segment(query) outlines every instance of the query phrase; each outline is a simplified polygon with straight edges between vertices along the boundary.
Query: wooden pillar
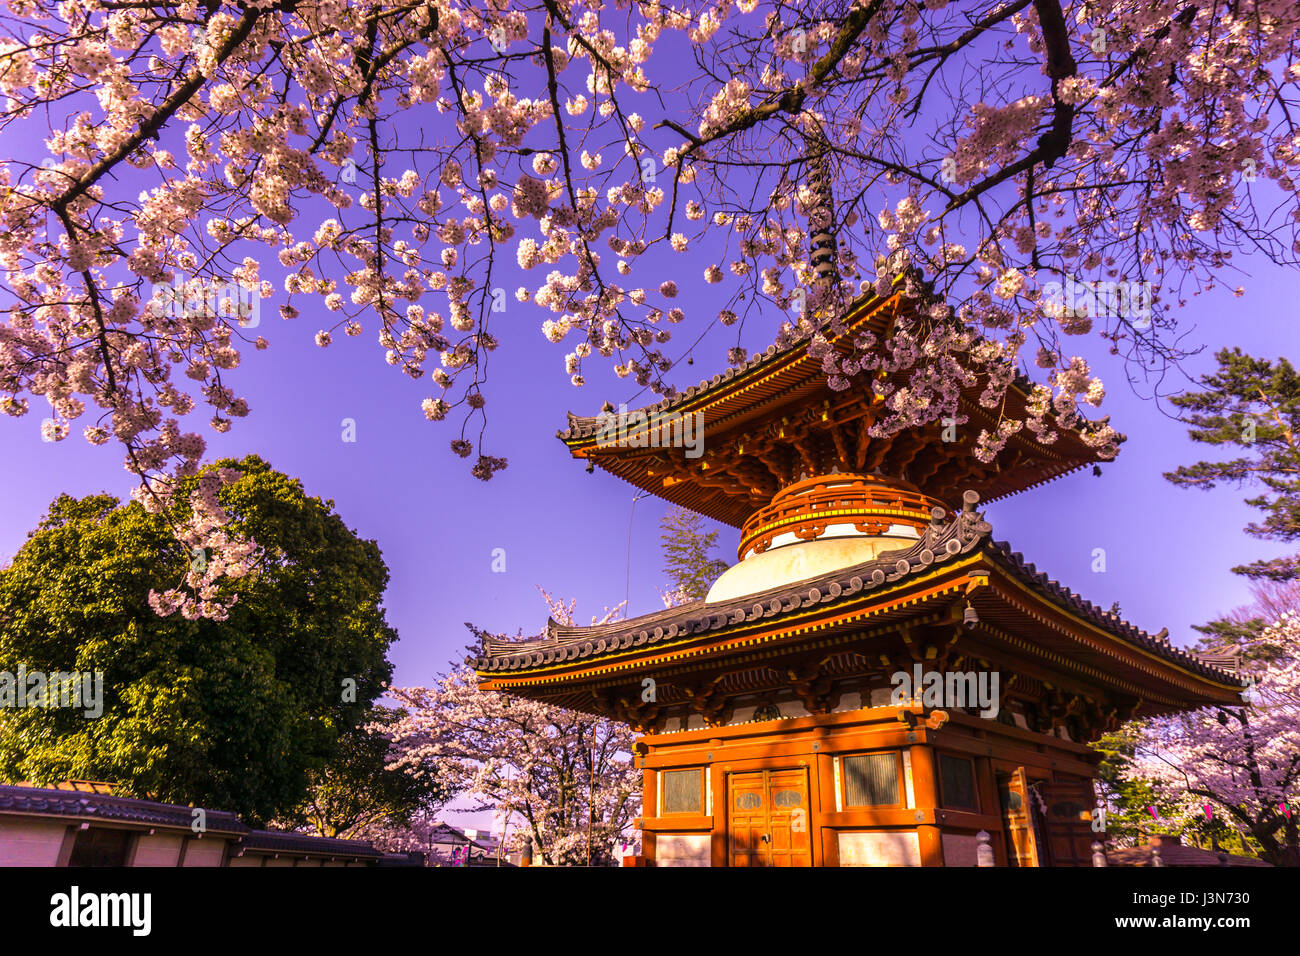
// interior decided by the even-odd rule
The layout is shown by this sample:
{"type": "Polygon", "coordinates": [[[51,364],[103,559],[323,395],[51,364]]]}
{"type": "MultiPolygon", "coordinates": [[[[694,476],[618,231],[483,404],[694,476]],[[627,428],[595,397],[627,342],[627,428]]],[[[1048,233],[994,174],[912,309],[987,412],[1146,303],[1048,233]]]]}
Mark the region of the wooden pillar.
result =
{"type": "Polygon", "coordinates": [[[838,835],[836,831],[825,826],[826,815],[836,812],[837,795],[835,791],[834,756],[830,754],[818,753],[814,764],[815,782],[815,800],[812,817],[810,839],[818,865],[832,867],[839,867],[838,835]]]}
{"type": "Polygon", "coordinates": [[[810,866],[819,867],[823,865],[820,838],[820,805],[821,781],[820,777],[821,755],[813,752],[810,760],[801,760],[800,764],[804,769],[808,783],[808,809],[804,819],[805,835],[808,844],[810,866]]]}
{"type": "Polygon", "coordinates": [[[936,760],[932,747],[924,744],[915,744],[910,747],[915,805],[917,810],[921,812],[925,821],[917,824],[920,848],[921,865],[939,867],[944,865],[943,859],[941,830],[934,822],[934,814],[940,803],[936,760]]]}
{"type": "MultiPolygon", "coordinates": [[[[657,773],[649,769],[643,769],[643,784],[642,817],[654,817],[657,813],[657,773]]],[[[642,830],[642,855],[649,865],[654,865],[655,855],[655,833],[642,830]]]]}
{"type": "Polygon", "coordinates": [[[707,785],[712,796],[711,866],[716,867],[726,867],[730,865],[727,827],[728,810],[727,775],[723,768],[716,764],[710,764],[705,771],[708,775],[707,785]]]}
{"type": "MultiPolygon", "coordinates": [[[[1001,815],[1001,804],[991,758],[977,757],[973,760],[975,772],[977,792],[981,813],[1001,815]]],[[[1009,866],[1005,852],[1006,841],[1002,829],[990,833],[990,845],[994,852],[997,866],[1009,866]]]]}

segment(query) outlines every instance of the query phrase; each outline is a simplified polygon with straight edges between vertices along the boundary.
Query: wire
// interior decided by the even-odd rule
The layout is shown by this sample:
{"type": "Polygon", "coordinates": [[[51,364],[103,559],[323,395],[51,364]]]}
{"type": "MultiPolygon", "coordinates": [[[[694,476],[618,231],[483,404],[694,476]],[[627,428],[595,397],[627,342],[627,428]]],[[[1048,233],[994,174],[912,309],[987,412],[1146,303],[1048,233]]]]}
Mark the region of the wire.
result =
{"type": "Polygon", "coordinates": [[[633,497],[629,517],[629,524],[627,542],[626,573],[625,588],[624,617],[626,618],[628,611],[628,603],[630,595],[630,565],[632,534],[635,504],[639,500],[644,497],[648,497],[650,493],[646,491],[640,491],[633,497]]]}

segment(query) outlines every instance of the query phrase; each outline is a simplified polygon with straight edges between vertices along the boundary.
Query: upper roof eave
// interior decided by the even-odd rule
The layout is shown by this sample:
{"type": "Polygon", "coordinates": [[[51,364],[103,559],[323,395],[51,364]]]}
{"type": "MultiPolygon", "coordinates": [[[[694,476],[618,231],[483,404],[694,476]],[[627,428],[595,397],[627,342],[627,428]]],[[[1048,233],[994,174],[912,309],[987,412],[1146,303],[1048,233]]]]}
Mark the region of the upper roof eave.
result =
{"type": "MultiPolygon", "coordinates": [[[[649,415],[670,413],[696,400],[703,400],[712,392],[750,374],[758,375],[782,361],[799,357],[800,351],[806,347],[808,339],[802,339],[784,350],[770,344],[763,352],[757,353],[740,365],[730,367],[709,379],[701,380],[698,385],[686,387],[676,395],[629,412],[649,415]]],[[[583,416],[566,411],[569,429],[556,431],[556,436],[572,446],[584,444],[598,432],[602,423],[601,416],[583,416]]],[[[859,296],[851,302],[847,311],[849,324],[861,322],[869,317],[869,306],[881,307],[895,296],[879,297],[873,291],[859,296]]]]}
{"type": "MultiPolygon", "coordinates": [[[[774,344],[740,365],[731,367],[709,379],[701,380],[696,386],[689,386],[675,396],[629,411],[629,414],[658,415],[669,414],[697,401],[705,403],[711,394],[748,376],[759,377],[782,361],[802,358],[809,340],[805,337],[789,347],[778,350],[774,344]]],[[[556,437],[565,442],[574,454],[596,443],[595,438],[607,420],[600,415],[584,416],[566,411],[568,428],[556,431],[556,437]]],[[[896,290],[883,298],[872,290],[853,299],[846,311],[846,326],[853,327],[868,321],[900,294],[896,290]]],[[[1017,369],[1009,389],[1026,399],[1034,383],[1017,369]]],[[[1082,435],[1106,421],[1105,417],[1098,421],[1085,420],[1076,429],[1061,429],[1064,433],[1078,440],[1082,435]]],[[[931,287],[918,270],[914,270],[925,289],[931,287]]],[[[896,287],[904,280],[906,274],[901,274],[893,281],[896,287]]],[[[1122,444],[1128,437],[1117,432],[1117,443],[1122,444]]]]}

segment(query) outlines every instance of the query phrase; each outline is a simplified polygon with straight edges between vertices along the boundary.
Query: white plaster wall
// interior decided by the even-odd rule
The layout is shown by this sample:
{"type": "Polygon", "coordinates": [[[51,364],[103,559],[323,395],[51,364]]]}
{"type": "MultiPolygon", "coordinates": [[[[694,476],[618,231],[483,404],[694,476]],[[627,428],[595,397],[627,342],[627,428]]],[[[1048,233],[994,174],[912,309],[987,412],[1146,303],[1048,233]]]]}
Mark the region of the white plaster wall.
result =
{"type": "Polygon", "coordinates": [[[733,716],[726,726],[732,726],[746,723],[752,720],[758,705],[749,705],[751,706],[736,707],[733,716]]]}
{"type": "Polygon", "coordinates": [[[893,687],[879,687],[871,689],[870,696],[870,707],[878,707],[891,706],[892,701],[893,687]]]}
{"type": "Polygon", "coordinates": [[[222,863],[226,842],[225,840],[208,837],[203,839],[191,840],[185,856],[183,867],[220,867],[222,863]]]}
{"type": "Polygon", "coordinates": [[[151,836],[143,831],[138,838],[133,864],[137,867],[176,867],[181,849],[183,839],[179,834],[156,833],[151,836]]]}
{"type": "Polygon", "coordinates": [[[918,833],[912,831],[841,831],[838,837],[840,866],[921,866],[921,861],[918,833]]]}
{"type": "Polygon", "coordinates": [[[857,710],[863,707],[861,692],[849,692],[841,695],[840,702],[832,713],[839,713],[857,710]]]}
{"type": "Polygon", "coordinates": [[[38,866],[51,867],[57,865],[60,851],[67,829],[67,824],[55,821],[46,822],[27,819],[9,820],[0,818],[0,866],[38,866]]]}
{"type": "Polygon", "coordinates": [[[655,866],[706,867],[711,866],[711,836],[707,834],[661,834],[656,835],[655,846],[655,866]]]}
{"type": "Polygon", "coordinates": [[[810,716],[809,712],[802,702],[798,700],[778,701],[777,706],[783,717],[797,717],[810,716]]]}

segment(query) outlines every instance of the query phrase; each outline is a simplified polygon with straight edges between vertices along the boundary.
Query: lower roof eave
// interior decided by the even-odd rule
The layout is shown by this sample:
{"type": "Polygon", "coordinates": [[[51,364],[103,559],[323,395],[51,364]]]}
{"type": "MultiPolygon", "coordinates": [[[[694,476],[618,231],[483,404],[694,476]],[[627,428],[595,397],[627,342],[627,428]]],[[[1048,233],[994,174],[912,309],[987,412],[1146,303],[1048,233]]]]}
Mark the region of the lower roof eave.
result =
{"type": "MultiPolygon", "coordinates": [[[[1116,618],[1109,629],[1094,619],[1101,612],[1062,588],[1059,593],[1044,593],[1041,581],[1006,563],[1000,555],[980,552],[887,592],[818,608],[804,615],[783,614],[780,621],[730,624],[694,637],[633,649],[615,656],[600,655],[511,672],[478,671],[481,688],[542,700],[567,699],[564,705],[595,713],[599,706],[582,706],[598,688],[623,686],[647,676],[715,669],[739,663],[762,647],[773,660],[804,653],[810,645],[846,644],[907,625],[956,624],[967,598],[978,611],[982,638],[997,638],[1014,656],[1037,655],[1062,673],[1145,701],[1145,713],[1160,713],[1239,701],[1240,686],[1231,676],[1199,663],[1190,655],[1116,618]],[[1024,622],[1032,621],[1038,637],[1025,633],[1024,622]],[[1117,628],[1131,632],[1120,637],[1117,628]]],[[[662,628],[665,611],[623,622],[623,632],[635,630],[641,621],[655,621],[662,628]]]]}

